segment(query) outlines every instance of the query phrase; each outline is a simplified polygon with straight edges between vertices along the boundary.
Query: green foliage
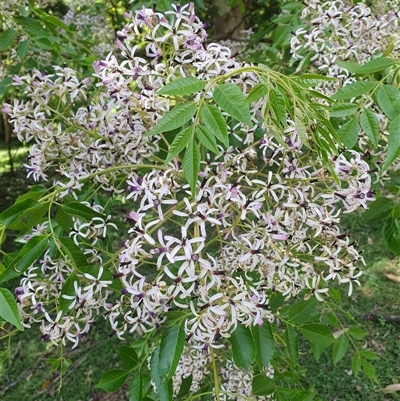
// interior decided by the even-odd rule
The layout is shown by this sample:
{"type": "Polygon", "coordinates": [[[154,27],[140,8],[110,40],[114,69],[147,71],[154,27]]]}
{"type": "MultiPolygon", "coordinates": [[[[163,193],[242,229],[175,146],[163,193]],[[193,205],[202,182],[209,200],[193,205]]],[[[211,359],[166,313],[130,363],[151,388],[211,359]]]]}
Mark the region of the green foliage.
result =
{"type": "Polygon", "coordinates": [[[159,355],[158,374],[161,381],[163,383],[171,379],[174,374],[179,362],[181,356],[183,351],[185,340],[185,333],[182,325],[173,325],[175,326],[168,327],[163,333],[161,338],[159,355]]]}
{"type": "Polygon", "coordinates": [[[200,112],[201,117],[206,127],[212,132],[213,132],[217,139],[223,143],[225,147],[229,146],[229,142],[226,121],[219,108],[213,105],[205,103],[201,109],[200,112]]]}
{"type": "Polygon", "coordinates": [[[243,123],[249,126],[252,126],[248,104],[246,104],[246,98],[240,90],[238,86],[233,84],[227,83],[219,86],[214,90],[213,94],[213,98],[218,106],[227,113],[234,118],[243,123]]]}
{"type": "Polygon", "coordinates": [[[149,131],[144,136],[149,136],[173,130],[181,127],[189,121],[195,115],[197,110],[196,103],[192,102],[186,102],[177,105],[170,111],[162,117],[160,121],[149,131]]]}
{"type": "Polygon", "coordinates": [[[268,321],[264,321],[262,325],[253,326],[251,331],[254,341],[256,348],[256,362],[259,369],[268,368],[274,352],[274,340],[271,325],[268,321]]]}
{"type": "Polygon", "coordinates": [[[114,392],[120,388],[125,382],[128,377],[130,372],[125,370],[115,369],[107,370],[102,376],[100,380],[96,385],[95,388],[99,388],[108,393],[114,392]]]}
{"type": "Polygon", "coordinates": [[[22,331],[23,327],[21,323],[18,308],[16,302],[11,292],[5,288],[0,288],[0,318],[12,324],[20,330],[22,331]]]}
{"type": "Polygon", "coordinates": [[[250,329],[238,323],[236,329],[232,334],[233,335],[229,338],[233,351],[233,360],[237,366],[244,369],[248,369],[254,361],[256,357],[256,345],[250,329]]]}
{"type": "Polygon", "coordinates": [[[193,77],[186,77],[184,78],[180,78],[173,81],[169,83],[159,90],[158,93],[163,95],[176,96],[181,96],[190,94],[198,92],[202,90],[206,86],[206,82],[193,77]]]}

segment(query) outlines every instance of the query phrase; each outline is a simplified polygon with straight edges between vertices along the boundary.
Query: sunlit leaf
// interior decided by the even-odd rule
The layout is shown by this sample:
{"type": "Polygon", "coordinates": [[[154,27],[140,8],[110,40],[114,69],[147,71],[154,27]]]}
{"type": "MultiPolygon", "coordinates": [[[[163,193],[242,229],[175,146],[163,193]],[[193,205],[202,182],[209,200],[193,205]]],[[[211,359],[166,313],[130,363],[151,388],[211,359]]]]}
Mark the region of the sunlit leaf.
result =
{"type": "Polygon", "coordinates": [[[363,109],[360,115],[360,123],[361,127],[364,131],[373,144],[374,148],[377,148],[379,139],[379,122],[377,117],[375,113],[368,109],[363,109]]]}
{"type": "Polygon", "coordinates": [[[339,137],[345,146],[349,149],[353,148],[353,147],[357,142],[359,134],[359,127],[357,118],[353,118],[347,122],[339,129],[337,133],[339,137]]]}
{"type": "Polygon", "coordinates": [[[173,130],[181,127],[189,121],[196,114],[197,108],[196,103],[192,102],[188,102],[176,105],[175,107],[163,116],[151,130],[143,136],[148,136],[173,130]]]}
{"type": "Polygon", "coordinates": [[[204,104],[200,112],[201,117],[204,123],[217,138],[227,147],[229,146],[229,142],[227,128],[227,124],[225,119],[219,108],[213,105],[208,104],[204,104]]]}
{"type": "Polygon", "coordinates": [[[352,83],[341,88],[332,97],[332,99],[339,100],[344,100],[358,97],[373,90],[376,87],[377,83],[369,81],[359,81],[352,83]]]}
{"type": "Polygon", "coordinates": [[[249,106],[246,102],[246,98],[238,86],[234,84],[227,83],[221,85],[216,88],[213,94],[213,98],[217,105],[231,116],[241,122],[249,126],[253,125],[250,115],[249,106]]]}
{"type": "Polygon", "coordinates": [[[186,95],[197,92],[201,91],[205,86],[206,82],[193,77],[184,77],[171,81],[157,92],[158,93],[164,95],[169,95],[173,96],[178,95],[186,95]]]}
{"type": "Polygon", "coordinates": [[[185,177],[189,184],[191,189],[192,195],[194,196],[196,192],[196,187],[198,178],[198,174],[200,170],[200,157],[201,157],[199,148],[197,142],[191,141],[188,145],[182,163],[183,168],[185,177]]]}
{"type": "Polygon", "coordinates": [[[180,131],[175,137],[173,141],[169,147],[169,152],[166,158],[165,163],[168,163],[176,156],[186,147],[189,142],[193,140],[193,134],[194,126],[192,126],[180,131]]]}
{"type": "Polygon", "coordinates": [[[196,129],[196,135],[199,140],[200,143],[215,154],[219,154],[219,152],[214,134],[214,133],[205,126],[198,126],[196,129]]]}

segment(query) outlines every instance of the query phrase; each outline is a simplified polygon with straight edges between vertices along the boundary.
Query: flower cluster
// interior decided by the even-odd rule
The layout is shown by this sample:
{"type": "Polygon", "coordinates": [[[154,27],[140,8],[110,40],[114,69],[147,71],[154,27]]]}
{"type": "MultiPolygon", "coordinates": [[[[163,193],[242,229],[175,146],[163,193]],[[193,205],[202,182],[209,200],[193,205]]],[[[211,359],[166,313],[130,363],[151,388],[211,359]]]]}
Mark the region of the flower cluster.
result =
{"type": "Polygon", "coordinates": [[[374,55],[383,53],[391,47],[394,54],[400,50],[400,40],[398,29],[400,15],[393,10],[399,7],[398,3],[392,8],[387,7],[386,14],[375,13],[371,8],[360,2],[355,5],[353,3],[339,0],[335,1],[329,1],[322,3],[318,1],[308,0],[301,16],[310,23],[309,29],[301,28],[296,31],[291,40],[291,50],[294,58],[301,59],[307,54],[311,54],[310,60],[318,70],[331,77],[337,77],[337,80],[330,84],[330,93],[334,93],[338,88],[353,80],[349,78],[349,72],[344,68],[337,65],[337,61],[353,61],[363,64],[372,59],[374,55]]]}
{"type": "MultiPolygon", "coordinates": [[[[307,55],[317,71],[335,79],[318,85],[318,89],[328,96],[332,96],[340,88],[356,81],[356,77],[349,72],[343,65],[337,65],[341,61],[355,62],[362,65],[376,57],[389,54],[397,54],[400,50],[399,20],[400,15],[397,11],[400,6],[398,1],[377,3],[370,7],[360,2],[354,5],[350,2],[342,1],[328,1],[323,3],[311,0],[306,2],[306,6],[303,10],[302,16],[309,24],[307,28],[301,28],[296,31],[291,40],[291,51],[294,59],[302,59],[307,55]]],[[[361,95],[360,104],[366,108],[373,111],[379,123],[379,131],[384,138],[384,143],[387,143],[388,129],[388,118],[376,104],[376,99],[369,94],[361,95]]],[[[387,155],[386,146],[380,146],[375,150],[365,132],[361,130],[358,140],[358,146],[364,152],[369,152],[373,157],[373,163],[378,166],[383,165],[387,155]]],[[[386,170],[382,170],[377,167],[376,181],[382,183],[389,178],[386,170]]],[[[395,171],[400,170],[400,163],[395,161],[389,169],[395,171]]]]}
{"type": "Polygon", "coordinates": [[[101,13],[100,14],[96,8],[93,8],[93,3],[89,1],[79,1],[71,0],[67,1],[69,9],[62,19],[63,22],[75,30],[75,36],[76,40],[88,41],[90,37],[90,42],[95,43],[91,50],[97,57],[102,57],[112,51],[113,46],[111,44],[113,37],[113,33],[109,26],[109,24],[101,13]]]}
{"type": "MultiPolygon", "coordinates": [[[[255,401],[264,401],[271,398],[267,396],[261,397],[252,397],[251,391],[253,376],[253,372],[238,368],[229,358],[220,361],[219,378],[221,383],[220,396],[220,400],[228,400],[234,397],[238,401],[254,400],[255,401]]],[[[202,384],[205,378],[210,375],[211,358],[198,350],[193,351],[186,347],[181,357],[175,374],[173,378],[173,384],[174,394],[177,394],[181,386],[183,379],[192,376],[192,380],[189,393],[193,394],[200,390],[202,384]]],[[[266,370],[265,375],[270,378],[274,378],[274,368],[270,365],[266,370]]]]}
{"type": "MultiPolygon", "coordinates": [[[[193,102],[211,102],[219,79],[237,85],[245,95],[261,80],[255,71],[234,71],[246,65],[234,59],[227,47],[213,43],[206,45],[206,27],[194,13],[192,3],[162,14],[146,7],[129,16],[130,21],[118,34],[117,45],[123,56],[122,62],[113,53],[94,64],[99,92],[88,96],[89,79],[79,80],[74,71],[63,66],[52,75],[35,71],[29,76],[15,78],[15,84],[25,86],[28,100],[4,105],[20,141],[32,142],[27,170],[36,180],[47,179],[48,169],[59,176],[54,183],[55,198],[60,202],[94,200],[84,205],[99,213],[104,211],[96,202],[97,192],[119,193],[115,201],[122,198],[131,211],[126,216],[123,246],[112,257],[109,250],[102,252],[101,242],[108,230],[118,227],[107,218],[93,217],[89,223],[75,219],[67,238],[81,249],[91,265],[113,265],[114,279],[106,277],[106,270],[100,267],[96,274],[71,267],[71,255],[51,251],[29,269],[18,292],[21,310],[27,322],[40,321],[32,310],[41,309],[44,338],[57,342],[67,338],[76,344],[100,310],[105,310],[114,333],[122,339],[127,332],[150,332],[162,326],[169,311],[177,312],[183,319],[188,342],[193,349],[207,354],[210,348],[222,348],[239,323],[248,327],[277,319],[268,306],[271,294],[278,292],[288,299],[304,293],[322,300],[332,279],[349,286],[349,295],[360,274],[357,262],[363,261],[355,246],[339,228],[340,213],[367,207],[367,202],[373,199],[368,163],[356,151],[340,152],[329,159],[337,180],[328,172],[315,152],[303,145],[297,124],[287,116],[286,128],[279,138],[263,118],[265,98],[253,102],[250,113],[252,126],[239,122],[221,110],[226,122],[230,146],[218,145],[218,155],[205,152],[194,193],[186,182],[179,156],[164,165],[163,158],[172,141],[167,133],[145,136],[176,104],[176,99],[158,94],[159,90],[178,77],[194,77],[210,82],[205,90],[191,95],[193,102]],[[59,295],[67,276],[76,275],[72,291],[59,295]],[[57,297],[68,301],[67,307],[49,308],[57,297]],[[109,296],[115,282],[121,286],[120,295],[109,296]]],[[[240,373],[225,389],[231,391],[252,378],[240,373]]],[[[188,124],[197,124],[195,116],[188,124]]]]}

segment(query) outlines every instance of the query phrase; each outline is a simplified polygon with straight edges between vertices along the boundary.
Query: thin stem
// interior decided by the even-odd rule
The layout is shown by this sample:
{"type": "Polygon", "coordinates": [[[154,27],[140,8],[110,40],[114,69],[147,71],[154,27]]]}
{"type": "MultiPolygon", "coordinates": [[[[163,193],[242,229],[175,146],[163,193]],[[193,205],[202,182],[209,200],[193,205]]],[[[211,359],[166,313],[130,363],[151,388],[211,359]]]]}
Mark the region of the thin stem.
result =
{"type": "Polygon", "coordinates": [[[216,401],[220,401],[219,380],[216,362],[213,348],[210,348],[211,354],[212,363],[214,380],[215,393],[215,397],[216,401]]]}

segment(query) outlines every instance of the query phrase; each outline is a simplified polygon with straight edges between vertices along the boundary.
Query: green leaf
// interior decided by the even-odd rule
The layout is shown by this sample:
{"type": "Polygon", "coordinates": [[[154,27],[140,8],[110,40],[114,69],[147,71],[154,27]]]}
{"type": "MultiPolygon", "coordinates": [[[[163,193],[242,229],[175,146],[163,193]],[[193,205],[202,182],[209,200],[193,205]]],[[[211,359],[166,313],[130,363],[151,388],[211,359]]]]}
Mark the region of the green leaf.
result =
{"type": "Polygon", "coordinates": [[[48,37],[50,32],[42,27],[42,25],[39,21],[35,19],[30,17],[26,17],[18,16],[19,17],[15,17],[15,20],[22,25],[23,29],[24,32],[30,37],[48,37]]]}
{"type": "Polygon", "coordinates": [[[292,77],[295,81],[300,83],[307,87],[313,87],[323,82],[329,81],[333,81],[334,79],[335,78],[325,76],[320,74],[302,74],[304,75],[296,76],[292,77]]]}
{"type": "Polygon", "coordinates": [[[289,400],[292,401],[312,401],[317,394],[315,392],[307,390],[296,390],[296,395],[289,400]]]}
{"type": "Polygon", "coordinates": [[[6,77],[0,81],[0,100],[1,102],[4,98],[6,94],[8,89],[11,85],[12,81],[12,78],[8,76],[6,77]]]}
{"type": "Polygon", "coordinates": [[[252,333],[256,347],[256,363],[261,371],[263,367],[267,368],[271,360],[274,350],[274,342],[272,330],[270,322],[266,320],[264,320],[262,325],[256,325],[251,328],[252,333]]]}
{"type": "Polygon", "coordinates": [[[333,117],[345,117],[354,114],[354,113],[359,107],[359,105],[354,103],[338,103],[340,104],[336,104],[332,107],[332,111],[330,112],[330,116],[333,117]]]}
{"type": "Polygon", "coordinates": [[[99,388],[103,390],[108,393],[114,392],[120,388],[125,382],[130,372],[125,370],[113,370],[115,369],[104,372],[99,382],[95,386],[95,388],[99,388]]]}
{"type": "Polygon", "coordinates": [[[68,256],[70,260],[78,270],[82,267],[88,265],[88,263],[86,257],[80,247],[77,246],[71,239],[67,238],[60,237],[59,240],[64,251],[68,256]]]}
{"type": "Polygon", "coordinates": [[[377,92],[376,97],[377,102],[380,108],[386,116],[392,120],[396,118],[400,111],[396,108],[395,103],[400,97],[400,91],[396,86],[385,84],[380,86],[377,92]]]}
{"type": "Polygon", "coordinates": [[[358,327],[351,327],[347,332],[350,336],[357,340],[362,340],[367,334],[365,331],[358,327]]]}
{"type": "Polygon", "coordinates": [[[323,315],[324,318],[328,325],[338,328],[341,326],[337,317],[334,313],[326,312],[323,315]]]}
{"type": "Polygon", "coordinates": [[[290,306],[289,311],[289,316],[288,318],[291,323],[297,324],[301,324],[307,322],[310,318],[314,311],[318,302],[314,297],[312,299],[304,301],[300,301],[295,303],[290,306]]]}
{"type": "Polygon", "coordinates": [[[156,347],[153,351],[150,361],[150,369],[152,378],[155,384],[156,389],[160,399],[160,401],[172,401],[173,392],[172,389],[172,379],[167,382],[162,382],[159,373],[159,365],[160,347],[156,347]]]}
{"type": "Polygon", "coordinates": [[[366,222],[375,222],[383,220],[387,218],[391,213],[393,209],[394,205],[394,200],[384,197],[379,197],[374,201],[369,204],[368,209],[364,212],[363,217],[366,222]]]}
{"type": "Polygon", "coordinates": [[[357,376],[360,370],[361,366],[361,360],[359,355],[358,353],[354,355],[351,362],[351,368],[355,376],[357,376]]]}
{"type": "Polygon", "coordinates": [[[299,350],[298,348],[299,344],[298,340],[298,336],[295,330],[289,326],[286,326],[285,335],[286,348],[288,352],[291,359],[291,363],[293,367],[297,364],[299,356],[299,350]]]}
{"type": "Polygon", "coordinates": [[[129,400],[130,401],[142,401],[143,395],[143,379],[142,374],[140,370],[138,370],[134,375],[129,386],[128,394],[129,400]]]}
{"type": "Polygon", "coordinates": [[[193,132],[194,126],[191,126],[179,132],[175,137],[173,141],[169,147],[169,152],[166,158],[165,163],[168,163],[184,149],[191,140],[193,140],[193,132]]]}
{"type": "Polygon", "coordinates": [[[380,358],[372,351],[368,350],[362,350],[358,352],[362,355],[360,356],[364,357],[365,359],[372,360],[376,360],[380,358]]]}
{"type": "Polygon", "coordinates": [[[40,199],[48,190],[48,189],[40,185],[34,185],[29,191],[18,197],[15,203],[19,203],[27,199],[31,199],[36,200],[40,199]]]}
{"type": "Polygon", "coordinates": [[[17,35],[17,31],[13,29],[7,29],[1,34],[0,39],[0,51],[2,51],[6,49],[10,46],[11,46],[15,39],[17,35]]]}
{"type": "Polygon", "coordinates": [[[345,334],[342,334],[338,340],[333,344],[332,351],[332,360],[335,366],[346,354],[348,349],[349,344],[349,340],[345,334]]]}
{"type": "Polygon", "coordinates": [[[8,322],[15,326],[19,330],[24,331],[23,327],[21,323],[18,307],[13,295],[8,289],[4,288],[0,288],[0,317],[7,322],[8,322]]]}
{"type": "Polygon", "coordinates": [[[25,58],[25,57],[27,53],[31,42],[30,39],[26,39],[26,40],[20,42],[17,47],[17,53],[19,58],[21,59],[25,58]]]}
{"type": "Polygon", "coordinates": [[[60,207],[57,211],[55,218],[55,220],[60,227],[65,231],[69,232],[71,228],[73,225],[73,221],[71,215],[69,215],[60,207]]]}
{"type": "Polygon", "coordinates": [[[58,311],[66,312],[73,301],[73,299],[67,299],[62,296],[64,295],[72,296],[76,294],[75,293],[74,283],[75,281],[79,283],[79,280],[75,274],[76,273],[71,273],[68,277],[62,286],[59,298],[58,308],[58,311]]]}
{"type": "Polygon", "coordinates": [[[231,116],[241,122],[249,126],[253,125],[250,115],[249,106],[246,102],[246,98],[238,86],[234,84],[227,83],[221,85],[216,88],[213,94],[213,98],[217,105],[231,116]]]}
{"type": "Polygon", "coordinates": [[[275,389],[275,381],[261,373],[255,376],[254,377],[252,383],[252,389],[253,395],[258,396],[264,396],[269,395],[273,393],[275,389]]]}
{"type": "Polygon", "coordinates": [[[323,352],[326,348],[325,346],[318,345],[311,343],[311,349],[313,354],[316,361],[317,362],[319,362],[319,360],[323,352]]]}
{"type": "Polygon", "coordinates": [[[182,382],[179,391],[177,395],[177,398],[182,398],[190,394],[190,390],[193,379],[193,375],[192,374],[182,379],[182,382]]]}
{"type": "Polygon", "coordinates": [[[303,121],[299,118],[298,117],[296,113],[295,118],[295,127],[300,140],[303,145],[309,146],[307,131],[307,128],[303,121]]]}
{"type": "Polygon", "coordinates": [[[233,360],[236,366],[243,369],[249,369],[250,365],[254,362],[256,355],[256,345],[253,338],[252,334],[249,328],[239,323],[229,339],[230,344],[231,342],[233,356],[233,360]]]}
{"type": "Polygon", "coordinates": [[[396,63],[392,60],[385,57],[381,57],[372,60],[362,65],[354,62],[342,61],[337,62],[338,66],[345,68],[349,71],[356,74],[364,75],[382,71],[396,63]]]}
{"type": "Polygon", "coordinates": [[[95,217],[99,217],[100,218],[105,219],[105,216],[89,207],[79,202],[71,202],[67,204],[62,206],[64,212],[69,215],[87,220],[90,220],[95,217]]]}
{"type": "Polygon", "coordinates": [[[70,28],[62,22],[59,18],[52,16],[48,14],[42,10],[39,10],[41,15],[41,19],[51,24],[68,32],[71,32],[70,28]]]}
{"type": "Polygon", "coordinates": [[[193,102],[187,102],[175,106],[175,107],[162,117],[160,121],[148,132],[143,136],[149,136],[173,130],[181,127],[190,120],[196,114],[197,108],[197,104],[193,102]]]}
{"type": "Polygon", "coordinates": [[[391,218],[385,221],[383,228],[383,236],[385,240],[390,251],[397,255],[400,255],[400,220],[395,218],[391,218]]]}
{"type": "Polygon", "coordinates": [[[373,90],[376,87],[377,83],[369,81],[359,81],[352,83],[343,87],[339,89],[339,91],[332,96],[332,99],[339,100],[344,100],[358,97],[373,90]]]}
{"type": "Polygon", "coordinates": [[[206,85],[206,81],[203,81],[193,77],[183,77],[185,78],[180,78],[173,81],[169,83],[162,88],[157,92],[158,94],[174,96],[177,95],[186,95],[197,92],[201,91],[206,85]]]}
{"type": "Polygon", "coordinates": [[[388,154],[387,152],[387,157],[383,166],[382,167],[383,170],[387,169],[400,155],[400,113],[390,124],[388,129],[389,135],[387,146],[388,154]]]}
{"type": "Polygon", "coordinates": [[[361,127],[364,131],[372,143],[375,149],[377,148],[379,139],[379,122],[377,117],[375,113],[368,109],[363,109],[360,115],[360,123],[361,127]]]}
{"type": "Polygon", "coordinates": [[[343,125],[338,131],[337,134],[345,146],[349,149],[353,148],[353,146],[357,143],[359,132],[358,120],[354,117],[343,125]]]}
{"type": "Polygon", "coordinates": [[[182,162],[185,177],[188,182],[190,186],[192,195],[195,196],[196,192],[196,188],[198,176],[200,169],[200,153],[199,148],[197,142],[191,141],[188,146],[185,152],[184,158],[182,162]]]}
{"type": "Polygon", "coordinates": [[[249,93],[246,98],[245,103],[250,104],[259,100],[264,97],[268,94],[268,87],[264,84],[256,84],[249,93]]]}
{"type": "Polygon", "coordinates": [[[47,236],[34,236],[26,243],[16,257],[12,260],[10,264],[6,270],[0,277],[0,283],[8,280],[19,276],[25,272],[31,265],[36,262],[47,248],[49,243],[47,236]]]}
{"type": "Polygon", "coordinates": [[[171,379],[175,372],[177,367],[184,348],[185,338],[185,333],[184,329],[182,325],[175,325],[167,328],[163,333],[161,339],[159,356],[158,373],[161,380],[163,382],[171,379]]]}
{"type": "Polygon", "coordinates": [[[315,323],[304,325],[299,328],[300,332],[302,333],[304,337],[308,339],[310,342],[323,347],[326,347],[332,344],[335,340],[330,329],[326,325],[315,323]]]}
{"type": "Polygon", "coordinates": [[[379,383],[377,378],[374,366],[369,362],[366,360],[362,360],[362,368],[365,375],[370,379],[376,383],[379,383]]]}
{"type": "Polygon", "coordinates": [[[278,90],[273,88],[269,91],[269,99],[268,97],[269,104],[272,108],[276,118],[278,122],[280,122],[283,126],[287,126],[286,109],[286,104],[284,95],[278,90]]]}
{"type": "Polygon", "coordinates": [[[117,352],[121,360],[123,368],[127,370],[131,371],[137,367],[138,363],[138,357],[134,349],[128,346],[122,346],[121,348],[117,349],[117,352]]]}
{"type": "Polygon", "coordinates": [[[45,37],[36,37],[38,38],[33,38],[34,42],[34,46],[35,44],[39,49],[44,50],[50,51],[54,50],[55,46],[55,42],[45,37]]]}
{"type": "Polygon", "coordinates": [[[350,72],[355,72],[353,71],[361,67],[357,62],[351,61],[337,61],[336,64],[340,67],[345,69],[350,72]]]}
{"type": "Polygon", "coordinates": [[[201,117],[204,123],[211,132],[213,132],[216,137],[227,147],[229,146],[229,142],[227,129],[227,125],[224,117],[219,108],[213,105],[208,104],[204,104],[200,112],[201,117]]]}
{"type": "Polygon", "coordinates": [[[159,360],[160,348],[158,345],[153,351],[150,360],[150,370],[152,378],[157,388],[161,383],[161,379],[159,373],[158,367],[159,365],[159,360]]]}
{"type": "Polygon", "coordinates": [[[196,129],[196,133],[197,137],[202,145],[213,152],[215,154],[219,154],[219,152],[214,134],[214,133],[205,126],[198,126],[196,129]]]}
{"type": "Polygon", "coordinates": [[[61,360],[60,372],[63,374],[65,373],[68,368],[72,363],[72,361],[71,359],[63,358],[61,360]]]}
{"type": "Polygon", "coordinates": [[[17,203],[7,209],[0,214],[0,224],[5,226],[9,226],[14,222],[21,219],[21,218],[30,213],[34,210],[41,207],[42,203],[37,202],[32,199],[26,199],[22,201],[17,203]]]}

